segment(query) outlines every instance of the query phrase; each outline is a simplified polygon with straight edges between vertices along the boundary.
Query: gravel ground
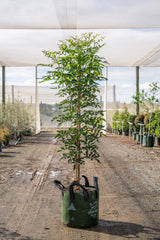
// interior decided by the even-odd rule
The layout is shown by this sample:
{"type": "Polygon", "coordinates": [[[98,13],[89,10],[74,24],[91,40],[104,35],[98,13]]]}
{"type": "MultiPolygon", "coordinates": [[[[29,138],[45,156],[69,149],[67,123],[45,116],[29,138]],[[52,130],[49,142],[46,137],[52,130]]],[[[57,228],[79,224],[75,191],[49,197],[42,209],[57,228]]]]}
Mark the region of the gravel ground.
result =
{"type": "Polygon", "coordinates": [[[99,180],[100,195],[99,224],[95,227],[83,229],[75,229],[64,226],[61,222],[61,193],[53,185],[53,180],[60,180],[66,186],[71,182],[74,175],[71,166],[64,161],[59,162],[60,155],[57,151],[60,145],[54,138],[56,130],[49,131],[43,131],[36,136],[29,137],[25,138],[24,143],[16,146],[10,146],[4,149],[0,156],[0,240],[37,240],[41,239],[48,240],[89,240],[126,239],[130,238],[139,239],[152,239],[156,240],[160,239],[160,148],[144,148],[129,140],[128,137],[123,137],[109,134],[101,139],[99,146],[101,164],[93,161],[87,161],[85,167],[81,167],[81,173],[89,177],[91,183],[93,176],[97,176],[99,180]]]}

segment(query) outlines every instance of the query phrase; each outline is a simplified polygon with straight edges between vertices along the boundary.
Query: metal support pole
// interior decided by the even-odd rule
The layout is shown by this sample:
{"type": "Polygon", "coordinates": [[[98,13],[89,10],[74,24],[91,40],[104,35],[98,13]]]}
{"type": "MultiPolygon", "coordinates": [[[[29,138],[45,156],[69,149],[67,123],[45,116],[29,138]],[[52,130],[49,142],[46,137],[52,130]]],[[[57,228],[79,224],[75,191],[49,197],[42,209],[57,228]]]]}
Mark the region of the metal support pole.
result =
{"type": "Polygon", "coordinates": [[[142,126],[144,130],[144,124],[142,124],[138,123],[138,124],[140,127],[140,133],[139,131],[140,137],[140,145],[142,145],[142,133],[143,135],[142,126]]]}
{"type": "MultiPolygon", "coordinates": [[[[136,69],[136,95],[138,91],[139,93],[139,66],[137,66],[136,69]]],[[[136,113],[138,116],[139,112],[139,104],[137,104],[136,107],[136,113]]]]}
{"type": "Polygon", "coordinates": [[[40,116],[39,101],[38,88],[38,84],[37,69],[37,65],[35,68],[35,132],[36,134],[40,132],[40,116]]]}
{"type": "MultiPolygon", "coordinates": [[[[104,97],[104,107],[103,105],[104,117],[105,121],[103,122],[104,128],[104,133],[106,133],[107,127],[107,80],[105,80],[105,84],[104,97]]],[[[106,67],[106,78],[108,78],[108,67],[106,67]]]]}
{"type": "Polygon", "coordinates": [[[5,66],[2,66],[2,104],[5,104],[5,66]]]}
{"type": "Polygon", "coordinates": [[[122,138],[124,138],[123,131],[123,120],[122,123],[122,138]]]}
{"type": "Polygon", "coordinates": [[[127,122],[129,123],[129,140],[131,140],[131,129],[132,123],[131,122],[127,122]]]}
{"type": "Polygon", "coordinates": [[[14,85],[12,85],[12,103],[14,103],[14,85]]]}
{"type": "Polygon", "coordinates": [[[113,104],[115,110],[116,108],[116,87],[117,86],[113,85],[113,104]]]}

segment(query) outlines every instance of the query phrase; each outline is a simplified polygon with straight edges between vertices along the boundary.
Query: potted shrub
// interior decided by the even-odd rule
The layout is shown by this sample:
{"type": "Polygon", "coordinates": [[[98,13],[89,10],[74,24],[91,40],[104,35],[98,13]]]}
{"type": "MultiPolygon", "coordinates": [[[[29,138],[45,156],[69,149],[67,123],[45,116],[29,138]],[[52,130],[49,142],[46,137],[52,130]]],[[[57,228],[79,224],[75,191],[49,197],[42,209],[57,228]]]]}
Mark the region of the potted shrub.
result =
{"type": "Polygon", "coordinates": [[[125,109],[121,112],[119,116],[121,128],[122,133],[124,136],[128,136],[129,134],[129,122],[128,124],[130,114],[129,113],[127,109],[127,107],[125,107],[125,109]]]}
{"type": "Polygon", "coordinates": [[[138,124],[144,124],[144,120],[146,116],[146,113],[142,113],[140,114],[136,117],[134,122],[136,131],[138,132],[136,135],[136,141],[139,145],[140,141],[140,138],[142,142],[143,140],[143,134],[144,133],[140,132],[140,125],[138,124]]]}
{"type": "Polygon", "coordinates": [[[156,110],[154,113],[153,117],[151,121],[151,131],[154,132],[155,139],[155,143],[156,145],[160,145],[160,110],[156,110]]]}
{"type": "Polygon", "coordinates": [[[155,143],[156,145],[160,145],[160,126],[157,126],[155,130],[155,137],[156,135],[155,139],[155,143]]]}
{"type": "Polygon", "coordinates": [[[3,142],[4,146],[7,146],[9,143],[10,138],[11,140],[11,133],[9,129],[6,125],[4,125],[0,128],[2,128],[4,135],[3,142]]]}
{"type": "Polygon", "coordinates": [[[2,144],[4,144],[4,146],[7,146],[9,142],[9,141],[11,138],[11,134],[9,129],[6,125],[2,125],[0,128],[0,152],[2,152],[2,144]]]}
{"type": "Polygon", "coordinates": [[[51,64],[46,66],[55,67],[44,76],[43,81],[51,80],[56,85],[59,90],[58,95],[63,98],[60,104],[60,108],[63,109],[63,113],[59,115],[56,119],[60,125],[65,122],[71,122],[71,127],[64,129],[58,131],[56,136],[63,144],[59,151],[63,153],[61,159],[66,159],[68,163],[73,164],[73,168],[75,171],[75,178],[69,187],[64,187],[62,183],[58,181],[53,182],[62,190],[62,219],[63,223],[71,227],[87,227],[95,225],[98,223],[98,199],[99,195],[97,178],[94,178],[95,186],[90,186],[87,178],[85,176],[85,186],[81,184],[80,179],[81,179],[80,168],[81,165],[85,164],[86,159],[95,160],[99,162],[99,156],[97,144],[104,131],[102,123],[103,117],[103,113],[100,109],[100,104],[96,95],[99,90],[97,81],[105,80],[104,79],[102,71],[104,64],[104,59],[96,54],[103,45],[101,36],[90,34],[83,34],[80,36],[74,36],[60,42],[58,51],[53,52],[49,51],[44,51],[45,56],[51,60],[51,64]]]}
{"type": "Polygon", "coordinates": [[[136,136],[137,132],[136,130],[135,121],[136,115],[134,114],[130,114],[129,118],[129,122],[132,123],[132,127],[131,125],[132,129],[132,136],[133,140],[136,140],[136,136]]]}
{"type": "Polygon", "coordinates": [[[119,110],[116,110],[113,115],[112,120],[112,129],[115,134],[118,134],[118,132],[122,133],[121,132],[119,128],[119,110]]]}
{"type": "Polygon", "coordinates": [[[2,145],[4,138],[4,133],[2,128],[0,128],[0,152],[2,152],[2,145]]]}

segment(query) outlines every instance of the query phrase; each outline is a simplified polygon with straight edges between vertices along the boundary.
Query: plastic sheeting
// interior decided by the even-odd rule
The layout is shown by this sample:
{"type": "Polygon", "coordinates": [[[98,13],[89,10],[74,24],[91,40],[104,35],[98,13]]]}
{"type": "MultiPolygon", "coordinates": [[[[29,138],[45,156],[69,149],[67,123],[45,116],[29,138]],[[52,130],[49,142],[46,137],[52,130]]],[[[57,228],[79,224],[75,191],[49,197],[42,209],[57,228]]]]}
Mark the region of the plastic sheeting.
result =
{"type": "Polygon", "coordinates": [[[137,0],[133,1],[129,0],[47,0],[34,0],[30,1],[22,0],[0,0],[0,65],[11,66],[34,66],[40,63],[47,63],[47,59],[42,55],[42,50],[56,50],[58,41],[66,38],[74,34],[78,34],[82,32],[91,32],[99,33],[105,37],[106,46],[101,50],[100,55],[104,56],[109,63],[109,66],[160,66],[160,13],[160,0],[137,0]]]}
{"type": "Polygon", "coordinates": [[[31,0],[27,1],[25,0],[0,0],[0,27],[5,29],[9,28],[11,29],[15,28],[26,29],[44,29],[48,28],[55,29],[96,29],[119,28],[149,28],[160,27],[160,0],[133,0],[135,1],[127,0],[79,0],[31,0]]]}
{"type": "MultiPolygon", "coordinates": [[[[160,29],[117,29],[95,30],[94,33],[98,33],[105,37],[105,46],[101,49],[100,54],[101,56],[105,57],[109,64],[109,66],[160,66],[160,29]]],[[[34,66],[41,63],[48,63],[48,59],[42,55],[42,50],[57,50],[58,41],[67,38],[72,35],[77,34],[84,32],[89,32],[93,30],[12,30],[4,30],[0,29],[0,65],[11,66],[34,66]]]]}

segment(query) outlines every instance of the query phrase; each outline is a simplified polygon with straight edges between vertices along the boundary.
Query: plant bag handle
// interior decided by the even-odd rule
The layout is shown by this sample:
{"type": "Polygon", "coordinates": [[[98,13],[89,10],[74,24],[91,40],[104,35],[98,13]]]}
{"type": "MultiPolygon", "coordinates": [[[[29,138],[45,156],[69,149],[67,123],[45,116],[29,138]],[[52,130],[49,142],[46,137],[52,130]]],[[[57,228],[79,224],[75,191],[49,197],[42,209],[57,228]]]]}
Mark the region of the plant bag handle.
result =
{"type": "Polygon", "coordinates": [[[93,177],[94,185],[96,189],[96,197],[98,200],[99,196],[99,192],[98,181],[98,177],[93,177]]]}
{"type": "Polygon", "coordinates": [[[59,181],[58,180],[54,180],[54,185],[62,191],[65,189],[64,185],[59,181]]]}
{"type": "Polygon", "coordinates": [[[95,186],[90,186],[89,183],[88,178],[84,175],[81,176],[85,179],[85,187],[95,187],[96,189],[96,199],[100,198],[99,197],[99,192],[98,181],[98,177],[93,177],[94,185],[95,186]]]}
{"type": "Polygon", "coordinates": [[[89,196],[88,191],[83,187],[85,186],[83,186],[79,183],[77,181],[73,181],[70,186],[69,188],[70,198],[70,202],[72,202],[70,203],[75,202],[75,194],[73,188],[75,186],[79,186],[83,189],[84,199],[86,202],[89,201],[89,196]]]}
{"type": "Polygon", "coordinates": [[[89,187],[90,186],[89,183],[88,178],[84,175],[81,176],[85,179],[85,187],[89,187]]]}

